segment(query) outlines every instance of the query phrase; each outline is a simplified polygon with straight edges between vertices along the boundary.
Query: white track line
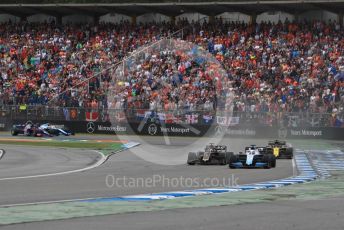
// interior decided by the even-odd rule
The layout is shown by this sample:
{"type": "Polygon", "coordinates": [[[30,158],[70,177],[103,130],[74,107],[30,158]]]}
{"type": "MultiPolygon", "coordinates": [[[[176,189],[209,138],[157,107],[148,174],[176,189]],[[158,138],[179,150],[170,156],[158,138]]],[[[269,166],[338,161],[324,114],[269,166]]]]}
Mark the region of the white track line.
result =
{"type": "Polygon", "coordinates": [[[54,173],[43,174],[27,176],[12,177],[6,178],[0,178],[0,181],[14,180],[21,179],[25,179],[36,178],[54,176],[63,175],[81,172],[89,170],[97,167],[101,165],[107,160],[109,156],[105,156],[102,152],[98,151],[93,151],[97,153],[101,156],[101,159],[92,165],[89,166],[84,168],[73,170],[66,171],[54,173]]]}
{"type": "Polygon", "coordinates": [[[293,176],[294,177],[296,177],[298,175],[298,171],[296,163],[295,157],[293,157],[292,162],[293,176]]]}
{"type": "Polygon", "coordinates": [[[0,209],[1,208],[15,207],[20,206],[34,205],[49,204],[61,203],[74,202],[79,202],[77,201],[83,202],[89,200],[97,199],[102,198],[107,198],[105,197],[96,197],[94,198],[90,198],[72,199],[60,200],[50,201],[34,202],[24,203],[12,204],[8,204],[0,205],[0,209]]]}

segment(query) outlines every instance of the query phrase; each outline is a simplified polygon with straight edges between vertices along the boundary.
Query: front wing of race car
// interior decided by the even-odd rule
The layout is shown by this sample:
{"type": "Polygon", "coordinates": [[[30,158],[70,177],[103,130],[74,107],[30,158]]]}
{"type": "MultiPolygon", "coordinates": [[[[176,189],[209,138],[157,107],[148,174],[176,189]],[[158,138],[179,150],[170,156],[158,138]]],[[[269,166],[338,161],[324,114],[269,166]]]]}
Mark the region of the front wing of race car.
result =
{"type": "Polygon", "coordinates": [[[233,156],[229,163],[229,167],[232,168],[263,168],[268,166],[269,165],[265,162],[263,162],[262,156],[256,156],[245,155],[241,156],[233,156]]]}
{"type": "Polygon", "coordinates": [[[267,166],[267,163],[261,162],[256,162],[255,164],[247,165],[246,163],[239,161],[238,162],[230,163],[230,167],[237,168],[263,168],[267,166]]]}
{"type": "Polygon", "coordinates": [[[57,129],[60,133],[61,134],[65,136],[69,136],[74,135],[74,133],[68,130],[59,128],[57,129]]]}

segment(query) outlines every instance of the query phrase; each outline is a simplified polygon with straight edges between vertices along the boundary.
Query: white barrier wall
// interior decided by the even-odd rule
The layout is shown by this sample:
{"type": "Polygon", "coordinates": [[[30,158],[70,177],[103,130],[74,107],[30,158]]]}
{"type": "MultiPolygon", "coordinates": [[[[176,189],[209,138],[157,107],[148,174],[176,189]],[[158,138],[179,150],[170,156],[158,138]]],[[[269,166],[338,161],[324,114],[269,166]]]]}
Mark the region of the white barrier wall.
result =
{"type": "Polygon", "coordinates": [[[304,13],[299,15],[299,20],[304,20],[306,19],[308,21],[319,20],[327,22],[332,21],[338,21],[338,17],[337,14],[328,11],[324,11],[319,10],[315,11],[308,11],[304,13]]]}
{"type": "Polygon", "coordinates": [[[207,21],[207,22],[209,21],[209,17],[206,15],[198,13],[183,13],[183,14],[176,16],[176,20],[177,22],[180,18],[180,20],[184,18],[185,18],[190,22],[194,21],[194,22],[198,21],[202,19],[207,21]]]}
{"type": "Polygon", "coordinates": [[[280,11],[276,11],[272,12],[265,12],[257,16],[256,22],[258,23],[265,22],[278,23],[279,21],[284,22],[285,22],[287,18],[289,21],[293,21],[295,17],[294,16],[294,15],[284,12],[280,11]]]}
{"type": "Polygon", "coordinates": [[[170,21],[170,17],[167,16],[159,13],[147,13],[149,14],[144,14],[139,16],[136,18],[136,22],[137,24],[142,23],[157,22],[168,22],[170,21]]]}
{"type": "Polygon", "coordinates": [[[13,22],[18,22],[20,21],[20,17],[17,17],[13,15],[7,14],[0,14],[0,23],[8,22],[10,20],[13,22]]]}
{"type": "Polygon", "coordinates": [[[28,17],[27,16],[27,21],[30,22],[49,22],[47,23],[54,21],[56,22],[56,17],[50,15],[44,14],[34,14],[36,15],[32,15],[28,17]]]}
{"type": "Polygon", "coordinates": [[[76,15],[69,15],[62,18],[62,23],[65,24],[72,23],[70,24],[87,23],[92,23],[94,22],[94,18],[92,16],[84,15],[74,14],[76,15]]]}
{"type": "Polygon", "coordinates": [[[131,17],[130,17],[126,15],[121,14],[111,13],[112,14],[107,14],[100,17],[99,22],[110,23],[116,23],[116,24],[121,22],[122,21],[127,21],[131,22],[131,17]]]}
{"type": "Polygon", "coordinates": [[[239,12],[225,12],[223,13],[218,15],[215,17],[219,19],[221,17],[223,21],[230,22],[240,22],[249,23],[250,21],[250,16],[239,12]]]}

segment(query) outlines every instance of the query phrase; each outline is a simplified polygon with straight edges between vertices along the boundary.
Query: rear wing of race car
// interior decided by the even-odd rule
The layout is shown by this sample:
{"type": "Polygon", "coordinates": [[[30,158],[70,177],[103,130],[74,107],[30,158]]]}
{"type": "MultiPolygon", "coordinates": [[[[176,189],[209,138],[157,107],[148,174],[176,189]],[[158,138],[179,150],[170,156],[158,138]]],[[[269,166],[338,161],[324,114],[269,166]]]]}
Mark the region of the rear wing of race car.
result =
{"type": "Polygon", "coordinates": [[[226,150],[227,148],[227,146],[219,145],[215,146],[214,145],[214,149],[219,150],[226,150]]]}
{"type": "Polygon", "coordinates": [[[273,141],[269,141],[268,144],[270,146],[279,145],[283,146],[281,145],[286,145],[286,141],[275,140],[273,141]]]}
{"type": "Polygon", "coordinates": [[[267,151],[266,147],[257,147],[258,151],[262,154],[266,154],[267,152],[267,151]]]}
{"type": "Polygon", "coordinates": [[[252,149],[256,149],[262,154],[268,153],[267,152],[267,148],[265,147],[257,147],[252,145],[251,147],[245,147],[245,151],[252,149]]]}

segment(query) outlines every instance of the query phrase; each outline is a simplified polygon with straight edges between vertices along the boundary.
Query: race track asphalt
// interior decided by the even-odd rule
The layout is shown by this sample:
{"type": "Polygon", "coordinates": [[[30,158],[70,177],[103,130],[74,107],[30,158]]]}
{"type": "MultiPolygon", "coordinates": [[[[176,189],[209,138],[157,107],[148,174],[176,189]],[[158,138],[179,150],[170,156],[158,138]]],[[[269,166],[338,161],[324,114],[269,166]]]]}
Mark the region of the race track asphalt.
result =
{"type": "MultiPolygon", "coordinates": [[[[99,156],[91,151],[71,149],[3,146],[7,153],[0,162],[0,206],[4,205],[51,201],[87,198],[142,194],[167,191],[173,191],[191,189],[196,187],[179,183],[172,185],[158,183],[152,186],[124,186],[123,182],[120,186],[107,186],[106,178],[127,178],[138,179],[153,178],[157,175],[170,179],[184,177],[203,181],[207,178],[214,178],[218,181],[229,178],[237,178],[238,185],[284,178],[293,174],[292,164],[290,160],[278,160],[276,168],[267,170],[263,169],[230,169],[226,166],[188,166],[184,163],[179,165],[180,161],[186,162],[187,152],[180,152],[178,146],[183,148],[190,144],[193,140],[186,138],[179,137],[171,139],[171,145],[164,145],[164,140],[148,137],[138,138],[130,135],[127,139],[143,143],[139,146],[113,155],[102,165],[94,169],[78,173],[45,177],[7,180],[1,180],[1,178],[14,177],[65,171],[86,167],[94,162],[99,156]],[[175,165],[163,165],[147,161],[132,153],[134,150],[169,156],[174,155],[173,159],[177,159],[175,165]]],[[[220,142],[229,145],[234,152],[242,151],[245,146],[251,144],[266,145],[268,140],[230,139],[225,139],[220,142]]],[[[198,150],[202,149],[208,140],[204,139],[198,150]]],[[[86,138],[93,139],[98,137],[90,136],[80,136],[76,138],[86,138]]]]}
{"type": "Polygon", "coordinates": [[[37,222],[11,225],[2,227],[2,230],[17,230],[21,229],[30,230],[44,229],[55,230],[65,229],[82,230],[91,230],[95,229],[110,230],[116,229],[127,230],[159,230],[163,229],[168,230],[221,230],[225,229],[246,230],[270,230],[274,229],[283,230],[308,230],[321,229],[342,230],[344,225],[344,215],[343,211],[344,201],[344,197],[338,197],[319,200],[297,201],[281,201],[265,203],[234,205],[215,207],[198,208],[176,209],[161,211],[132,213],[103,216],[70,219],[61,221],[55,221],[37,222]]]}
{"type": "Polygon", "coordinates": [[[40,147],[4,145],[0,145],[0,149],[5,149],[6,153],[0,163],[0,181],[6,178],[11,178],[44,174],[58,173],[64,171],[76,170],[96,162],[101,156],[93,151],[88,151],[76,149],[55,148],[49,147],[40,147]]]}

